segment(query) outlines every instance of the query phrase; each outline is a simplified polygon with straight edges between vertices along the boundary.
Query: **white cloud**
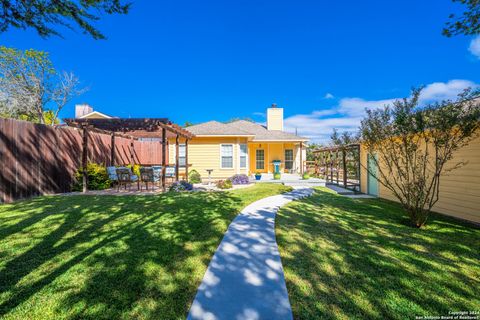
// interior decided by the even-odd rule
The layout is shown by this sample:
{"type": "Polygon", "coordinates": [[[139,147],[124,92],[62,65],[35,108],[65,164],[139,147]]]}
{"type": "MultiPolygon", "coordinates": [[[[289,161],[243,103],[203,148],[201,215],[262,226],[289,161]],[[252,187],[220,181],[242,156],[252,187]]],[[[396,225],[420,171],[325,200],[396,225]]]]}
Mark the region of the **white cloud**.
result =
{"type": "Polygon", "coordinates": [[[333,94],[329,93],[325,93],[327,94],[324,96],[324,99],[334,99],[335,98],[333,94]]]}
{"type": "MultiPolygon", "coordinates": [[[[361,121],[365,113],[366,108],[370,109],[381,108],[392,103],[399,98],[375,100],[367,100],[357,97],[348,97],[340,100],[338,105],[328,109],[315,110],[308,114],[302,114],[294,115],[285,119],[284,123],[286,131],[293,132],[297,129],[299,134],[308,138],[313,142],[328,143],[333,129],[335,128],[341,131],[348,131],[352,132],[357,131],[361,121]]],[[[471,87],[477,88],[479,85],[471,81],[458,79],[445,82],[437,82],[427,85],[422,92],[420,99],[420,103],[432,102],[447,99],[452,99],[466,88],[471,87]]]]}
{"type": "Polygon", "coordinates": [[[424,103],[428,102],[444,100],[449,99],[453,99],[460,93],[467,88],[475,88],[479,86],[472,81],[464,80],[457,80],[451,80],[445,83],[443,82],[437,82],[430,84],[425,87],[421,93],[420,98],[420,103],[424,103]]]}
{"type": "Polygon", "coordinates": [[[473,55],[480,59],[480,36],[475,37],[470,43],[469,50],[473,55]]]}

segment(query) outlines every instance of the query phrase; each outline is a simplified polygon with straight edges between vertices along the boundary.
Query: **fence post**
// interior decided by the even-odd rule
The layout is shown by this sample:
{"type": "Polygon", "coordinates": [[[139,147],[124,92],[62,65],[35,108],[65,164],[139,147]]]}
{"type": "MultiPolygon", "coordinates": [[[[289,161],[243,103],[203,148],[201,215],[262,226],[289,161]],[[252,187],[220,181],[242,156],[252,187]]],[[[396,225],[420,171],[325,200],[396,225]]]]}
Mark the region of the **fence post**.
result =
{"type": "Polygon", "coordinates": [[[344,188],[347,188],[347,173],[346,156],[346,151],[344,148],[342,151],[343,173],[343,180],[344,188]]]}
{"type": "Polygon", "coordinates": [[[83,127],[83,131],[82,152],[82,171],[83,175],[82,180],[83,187],[82,189],[83,193],[87,192],[88,188],[87,187],[88,180],[87,177],[88,171],[87,173],[88,152],[88,130],[86,125],[84,125],[83,127]]]}
{"type": "Polygon", "coordinates": [[[111,135],[111,155],[110,164],[111,166],[115,166],[115,135],[113,132],[111,135]]]}
{"type": "Polygon", "coordinates": [[[185,178],[188,183],[188,168],[189,164],[188,159],[188,139],[186,139],[185,142],[185,178]]]}
{"type": "Polygon", "coordinates": [[[162,128],[162,187],[163,191],[165,191],[166,179],[165,175],[166,171],[166,129],[164,128],[162,128]]]}
{"type": "Polygon", "coordinates": [[[175,177],[176,181],[179,181],[179,136],[177,133],[176,137],[176,141],[175,149],[176,147],[175,154],[175,177]]]}

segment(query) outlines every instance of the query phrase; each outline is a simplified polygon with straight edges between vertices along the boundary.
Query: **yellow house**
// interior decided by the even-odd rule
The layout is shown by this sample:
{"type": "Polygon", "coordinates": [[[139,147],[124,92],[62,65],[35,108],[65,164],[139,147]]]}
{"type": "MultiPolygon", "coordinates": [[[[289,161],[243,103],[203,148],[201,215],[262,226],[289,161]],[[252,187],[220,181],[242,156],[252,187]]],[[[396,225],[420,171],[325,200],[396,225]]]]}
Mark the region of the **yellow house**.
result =
{"type": "MultiPolygon", "coordinates": [[[[211,170],[211,179],[225,179],[237,174],[244,174],[251,175],[257,172],[264,173],[274,173],[273,160],[280,161],[280,173],[303,173],[302,164],[306,157],[305,143],[308,139],[284,131],[283,120],[283,109],[272,105],[267,111],[267,122],[266,126],[243,120],[236,121],[229,123],[222,123],[215,121],[210,121],[185,128],[196,136],[188,141],[187,147],[184,141],[180,141],[179,159],[180,166],[184,163],[185,155],[188,147],[188,156],[189,170],[196,169],[205,180],[208,176],[207,170],[211,170]]],[[[175,163],[176,152],[175,147],[175,138],[169,138],[169,163],[175,163]]]]}
{"type": "MultiPolygon", "coordinates": [[[[463,162],[465,165],[453,171],[444,171],[440,179],[440,185],[439,200],[432,209],[434,211],[466,220],[480,223],[480,137],[477,137],[466,146],[460,149],[455,153],[451,163],[463,162]]],[[[360,188],[361,192],[390,200],[397,201],[392,192],[380,183],[367,170],[367,168],[375,173],[378,169],[371,158],[374,155],[368,154],[366,148],[362,145],[360,151],[361,172],[360,179],[360,188]]],[[[383,162],[379,164],[383,167],[383,162]]]]}

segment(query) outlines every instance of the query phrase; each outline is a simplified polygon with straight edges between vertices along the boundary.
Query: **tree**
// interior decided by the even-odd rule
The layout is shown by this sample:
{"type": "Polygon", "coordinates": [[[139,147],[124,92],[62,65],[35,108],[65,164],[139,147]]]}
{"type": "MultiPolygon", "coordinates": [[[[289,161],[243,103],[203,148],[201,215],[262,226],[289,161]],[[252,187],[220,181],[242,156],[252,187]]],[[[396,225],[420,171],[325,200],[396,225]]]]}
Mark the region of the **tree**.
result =
{"type": "Polygon", "coordinates": [[[59,113],[66,104],[74,97],[83,93],[87,89],[79,89],[79,80],[73,73],[63,72],[57,72],[54,68],[46,52],[33,50],[26,50],[24,51],[0,46],[0,114],[14,118],[49,124],[53,125],[57,121],[59,113]]]}
{"type": "Polygon", "coordinates": [[[130,4],[125,4],[120,0],[95,0],[87,1],[83,0],[79,1],[31,0],[27,1],[9,0],[0,0],[0,32],[5,32],[11,27],[23,29],[34,28],[41,37],[46,38],[52,35],[62,36],[54,27],[59,25],[73,29],[72,22],[76,24],[85,34],[89,34],[95,39],[105,39],[105,36],[90,23],[99,20],[101,14],[125,14],[129,12],[130,4]]]}
{"type": "Polygon", "coordinates": [[[448,100],[427,105],[423,107],[419,107],[419,96],[422,89],[414,89],[411,97],[396,101],[390,106],[376,110],[367,110],[367,114],[361,123],[361,139],[368,153],[377,155],[371,158],[376,164],[377,172],[368,172],[373,176],[398,199],[410,218],[415,228],[424,226],[433,207],[439,198],[440,185],[442,173],[452,171],[464,165],[460,158],[452,161],[455,151],[465,146],[473,139],[478,136],[479,128],[480,111],[479,100],[474,99],[479,94],[470,90],[465,91],[454,101],[448,100]]]}
{"type": "Polygon", "coordinates": [[[346,146],[351,144],[358,143],[360,138],[358,133],[354,133],[347,131],[345,131],[340,134],[336,128],[334,128],[331,137],[330,137],[333,144],[333,145],[338,146],[346,146]]]}
{"type": "Polygon", "coordinates": [[[452,0],[453,2],[457,2],[462,4],[467,7],[466,11],[459,17],[458,17],[453,14],[450,15],[450,21],[446,23],[446,25],[443,31],[443,35],[449,37],[462,34],[465,35],[473,35],[480,34],[480,0],[452,0]]]}

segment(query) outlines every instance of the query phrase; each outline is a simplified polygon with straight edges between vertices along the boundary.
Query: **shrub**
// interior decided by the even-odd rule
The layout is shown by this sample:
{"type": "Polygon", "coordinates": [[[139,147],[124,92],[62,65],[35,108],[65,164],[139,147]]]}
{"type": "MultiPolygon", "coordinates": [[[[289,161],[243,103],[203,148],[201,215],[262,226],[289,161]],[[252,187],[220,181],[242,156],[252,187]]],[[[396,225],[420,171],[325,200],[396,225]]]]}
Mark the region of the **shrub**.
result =
{"type": "Polygon", "coordinates": [[[310,176],[308,172],[304,172],[302,178],[302,179],[307,180],[311,177],[310,176]]]}
{"type": "Polygon", "coordinates": [[[243,174],[237,174],[233,176],[229,179],[231,181],[233,185],[242,185],[247,184],[249,183],[249,179],[247,175],[243,174]]]}
{"type": "Polygon", "coordinates": [[[281,174],[279,173],[274,173],[273,177],[275,181],[276,180],[280,180],[281,178],[281,174]]]}
{"type": "Polygon", "coordinates": [[[232,181],[228,179],[226,180],[220,180],[216,182],[216,184],[217,188],[222,189],[229,189],[233,187],[232,182],[232,181]]]}
{"type": "MultiPolygon", "coordinates": [[[[87,163],[87,186],[88,190],[102,190],[110,188],[112,183],[108,176],[107,170],[103,165],[94,163],[87,163]]],[[[82,191],[83,187],[83,168],[79,168],[75,174],[75,182],[73,186],[73,191],[82,191]]]]}
{"type": "Polygon", "coordinates": [[[190,171],[188,177],[190,182],[195,184],[196,183],[201,183],[201,175],[194,169],[190,171]]]}
{"type": "Polygon", "coordinates": [[[176,192],[189,191],[193,190],[193,186],[192,184],[187,182],[188,181],[180,180],[182,181],[175,182],[170,186],[169,191],[176,192]]]}
{"type": "Polygon", "coordinates": [[[133,166],[129,164],[130,165],[126,165],[126,167],[131,169],[132,173],[138,177],[140,177],[140,168],[141,166],[137,164],[134,164],[133,166]]]}

